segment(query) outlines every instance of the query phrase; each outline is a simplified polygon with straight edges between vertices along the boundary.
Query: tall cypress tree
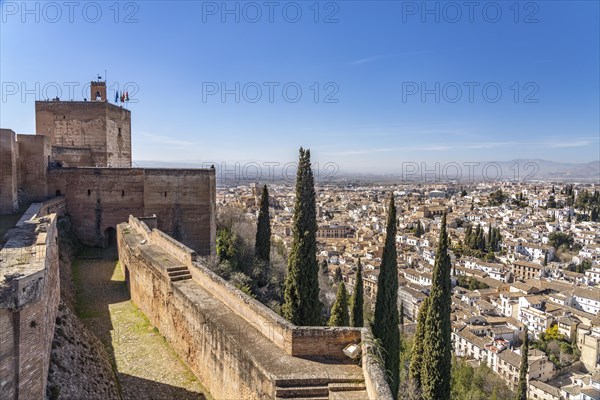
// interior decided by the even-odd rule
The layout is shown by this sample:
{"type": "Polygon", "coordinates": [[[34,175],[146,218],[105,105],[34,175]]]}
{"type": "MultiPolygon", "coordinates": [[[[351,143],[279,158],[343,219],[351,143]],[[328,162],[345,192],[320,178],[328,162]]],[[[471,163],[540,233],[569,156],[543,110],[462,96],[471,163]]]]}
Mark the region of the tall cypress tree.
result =
{"type": "Polygon", "coordinates": [[[402,335],[404,331],[404,304],[402,301],[400,304],[399,314],[399,318],[400,332],[402,335]]]}
{"type": "Polygon", "coordinates": [[[421,380],[423,389],[423,400],[444,400],[450,398],[451,380],[451,323],[450,319],[451,309],[451,283],[450,279],[451,263],[448,251],[448,239],[446,229],[446,216],[444,213],[438,244],[433,273],[429,307],[426,322],[423,358],[423,368],[421,380]]]}
{"type": "Polygon", "coordinates": [[[271,231],[269,209],[269,196],[267,186],[264,185],[262,193],[260,206],[257,224],[257,228],[255,244],[255,255],[256,259],[266,262],[270,262],[271,235],[271,231]]]}
{"type": "Polygon", "coordinates": [[[362,274],[362,264],[359,258],[357,266],[357,271],[356,280],[354,288],[354,294],[352,304],[352,318],[351,325],[354,327],[364,327],[364,317],[363,313],[364,301],[364,292],[362,274]]]}
{"type": "Polygon", "coordinates": [[[344,282],[341,282],[338,287],[338,289],[335,302],[333,306],[330,318],[328,322],[328,326],[349,326],[350,324],[348,310],[348,303],[347,294],[344,282]]]}
{"type": "Polygon", "coordinates": [[[523,344],[521,348],[521,362],[519,376],[519,380],[517,388],[516,400],[527,400],[528,374],[528,358],[529,344],[528,331],[527,326],[525,326],[524,335],[524,340],[523,344]]]}
{"type": "Polygon", "coordinates": [[[413,345],[409,369],[409,378],[413,381],[416,388],[420,391],[421,389],[421,376],[423,369],[423,362],[424,342],[427,316],[429,307],[429,297],[426,297],[421,306],[419,312],[417,319],[417,325],[413,345]]]}
{"type": "Polygon", "coordinates": [[[316,234],[317,230],[314,179],[310,161],[310,150],[305,150],[301,147],[296,182],[296,195],[292,231],[293,239],[290,253],[288,259],[288,268],[284,288],[284,303],[282,308],[283,316],[296,325],[312,326],[319,325],[321,306],[318,296],[319,292],[318,275],[318,264],[316,254],[316,234]]]}
{"type": "Polygon", "coordinates": [[[397,254],[395,241],[397,229],[396,222],[396,209],[392,193],[390,197],[385,242],[380,269],[373,327],[372,326],[374,337],[380,340],[385,351],[384,357],[386,369],[389,375],[389,383],[393,394],[396,399],[399,387],[399,356],[400,346],[398,300],[398,277],[397,254]]]}

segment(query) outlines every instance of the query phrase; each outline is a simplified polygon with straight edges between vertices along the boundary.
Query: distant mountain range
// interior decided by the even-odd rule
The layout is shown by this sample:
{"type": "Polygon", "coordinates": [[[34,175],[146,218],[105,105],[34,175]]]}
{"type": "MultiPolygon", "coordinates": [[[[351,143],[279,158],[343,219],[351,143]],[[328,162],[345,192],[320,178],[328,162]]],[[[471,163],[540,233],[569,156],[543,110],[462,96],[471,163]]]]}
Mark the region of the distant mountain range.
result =
{"type": "MultiPolygon", "coordinates": [[[[536,159],[516,159],[508,161],[494,161],[443,163],[436,164],[432,162],[422,163],[405,163],[396,171],[391,171],[387,173],[357,172],[346,171],[342,168],[336,170],[332,167],[319,166],[319,170],[315,174],[317,180],[352,180],[384,182],[403,181],[448,181],[452,180],[471,181],[517,180],[522,181],[559,181],[600,183],[600,160],[583,163],[565,163],[536,159]]],[[[293,167],[284,171],[281,166],[277,167],[264,166],[260,161],[240,162],[236,167],[234,162],[214,162],[218,171],[225,164],[226,171],[217,174],[218,183],[260,181],[291,182],[296,177],[293,167]],[[260,178],[255,179],[258,166],[260,166],[260,178]]],[[[189,162],[172,162],[140,160],[134,162],[134,166],[148,168],[209,168],[213,163],[189,162]]],[[[287,164],[281,162],[282,166],[287,164]]]]}

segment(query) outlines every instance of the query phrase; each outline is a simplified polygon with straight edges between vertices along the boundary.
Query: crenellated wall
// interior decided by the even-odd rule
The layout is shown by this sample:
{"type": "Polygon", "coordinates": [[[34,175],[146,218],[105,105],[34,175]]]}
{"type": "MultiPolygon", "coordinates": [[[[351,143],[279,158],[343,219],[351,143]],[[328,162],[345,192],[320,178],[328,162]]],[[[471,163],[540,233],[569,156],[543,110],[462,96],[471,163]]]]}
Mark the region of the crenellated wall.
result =
{"type": "Polygon", "coordinates": [[[51,346],[60,296],[58,240],[57,231],[57,214],[64,210],[64,199],[57,199],[47,203],[33,203],[23,217],[6,235],[7,240],[0,253],[0,399],[43,399],[45,394],[51,346]]]}

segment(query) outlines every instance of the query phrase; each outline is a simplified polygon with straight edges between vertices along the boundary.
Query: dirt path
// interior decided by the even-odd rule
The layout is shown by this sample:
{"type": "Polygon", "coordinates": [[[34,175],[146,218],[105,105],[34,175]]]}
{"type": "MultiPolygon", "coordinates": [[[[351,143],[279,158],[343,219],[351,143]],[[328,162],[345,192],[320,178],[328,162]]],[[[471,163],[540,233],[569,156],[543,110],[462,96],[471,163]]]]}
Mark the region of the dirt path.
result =
{"type": "Polygon", "coordinates": [[[130,301],[121,268],[117,264],[115,251],[104,251],[89,249],[73,262],[73,280],[77,291],[76,302],[77,313],[84,323],[104,344],[116,368],[123,399],[183,399],[206,399],[202,386],[192,373],[183,363],[158,331],[152,327],[143,313],[130,301]]]}

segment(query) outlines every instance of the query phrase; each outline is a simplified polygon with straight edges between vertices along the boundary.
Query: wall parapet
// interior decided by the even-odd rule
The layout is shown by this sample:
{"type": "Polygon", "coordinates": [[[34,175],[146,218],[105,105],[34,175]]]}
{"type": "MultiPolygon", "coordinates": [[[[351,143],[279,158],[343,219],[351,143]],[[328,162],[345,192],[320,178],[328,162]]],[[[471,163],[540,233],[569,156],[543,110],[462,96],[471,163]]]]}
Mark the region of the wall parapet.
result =
{"type": "Polygon", "coordinates": [[[291,323],[260,302],[250,297],[209,269],[197,260],[196,252],[157,229],[150,230],[145,223],[133,216],[129,216],[129,226],[151,243],[160,247],[170,255],[189,268],[192,278],[202,287],[254,327],[275,345],[290,355],[301,357],[321,357],[339,359],[348,359],[342,350],[349,344],[361,343],[361,329],[349,327],[326,327],[316,326],[312,327],[298,326],[291,323]]]}
{"type": "MultiPolygon", "coordinates": [[[[191,327],[202,326],[203,336],[210,325],[204,316],[198,322],[192,316],[196,311],[195,302],[203,298],[201,293],[207,293],[220,304],[219,309],[228,308],[232,314],[231,319],[243,320],[247,330],[254,327],[264,343],[271,343],[285,355],[315,361],[328,359],[335,364],[353,363],[343,351],[349,344],[360,344],[363,356],[358,369],[363,376],[370,399],[391,399],[384,372],[371,356],[369,344],[364,342],[368,336],[366,328],[340,327],[298,326],[291,323],[260,302],[250,297],[202,264],[193,251],[157,229],[150,230],[143,221],[130,215],[129,223],[118,225],[119,257],[127,276],[131,276],[132,299],[142,302],[138,306],[155,316],[151,318],[163,333],[177,343],[186,360],[190,358],[192,365],[199,360],[187,343],[178,343],[182,333],[173,331],[175,327],[171,319],[154,307],[170,307],[170,300],[155,298],[158,289],[165,296],[173,296],[173,302],[179,302],[183,310],[189,310],[191,314],[184,317],[191,327]],[[199,294],[194,294],[194,287],[158,277],[165,276],[165,271],[175,263],[188,267],[191,278],[199,294]],[[152,255],[161,253],[169,256],[167,260],[164,256],[154,259],[152,255]],[[154,287],[149,291],[149,282],[160,286],[161,290],[154,287]],[[148,238],[148,243],[141,243],[143,238],[148,238]],[[153,246],[146,250],[145,246],[153,246]]],[[[275,370],[261,367],[262,361],[254,360],[253,365],[270,382],[287,382],[286,375],[279,376],[275,370]]],[[[248,377],[239,378],[245,381],[248,377]]]]}
{"type": "Polygon", "coordinates": [[[60,294],[57,213],[53,212],[61,209],[61,199],[52,202],[32,204],[20,222],[6,233],[6,242],[0,253],[0,342],[0,398],[23,398],[39,399],[44,397],[46,387],[51,347],[60,294]]]}
{"type": "Polygon", "coordinates": [[[374,348],[373,337],[369,327],[367,327],[362,329],[362,338],[361,342],[362,352],[362,367],[365,380],[365,384],[369,399],[387,400],[391,400],[394,398],[386,378],[386,374],[384,368],[376,358],[374,354],[375,349],[374,348]]]}

